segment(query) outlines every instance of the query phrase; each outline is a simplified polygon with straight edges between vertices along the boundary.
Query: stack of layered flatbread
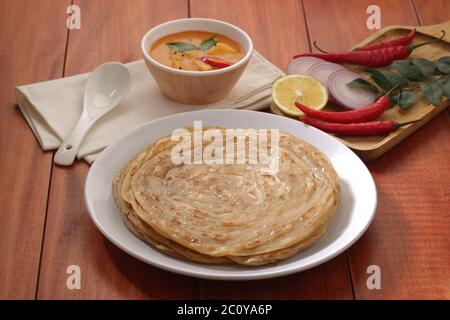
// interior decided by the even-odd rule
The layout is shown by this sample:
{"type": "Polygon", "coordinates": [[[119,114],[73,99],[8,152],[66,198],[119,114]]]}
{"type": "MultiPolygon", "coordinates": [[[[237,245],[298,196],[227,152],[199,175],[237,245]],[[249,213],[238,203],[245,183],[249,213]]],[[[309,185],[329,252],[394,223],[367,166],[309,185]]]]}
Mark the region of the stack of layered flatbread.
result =
{"type": "Polygon", "coordinates": [[[330,162],[323,153],[309,144],[289,134],[280,132],[278,146],[279,161],[276,172],[268,161],[254,164],[175,164],[172,155],[173,148],[178,144],[169,136],[159,140],[134,157],[118,174],[114,180],[113,186],[115,199],[127,227],[139,238],[161,251],[177,257],[204,263],[219,264],[235,263],[253,266],[262,265],[288,258],[311,244],[323,235],[337,208],[340,190],[337,176],[330,162]]]}

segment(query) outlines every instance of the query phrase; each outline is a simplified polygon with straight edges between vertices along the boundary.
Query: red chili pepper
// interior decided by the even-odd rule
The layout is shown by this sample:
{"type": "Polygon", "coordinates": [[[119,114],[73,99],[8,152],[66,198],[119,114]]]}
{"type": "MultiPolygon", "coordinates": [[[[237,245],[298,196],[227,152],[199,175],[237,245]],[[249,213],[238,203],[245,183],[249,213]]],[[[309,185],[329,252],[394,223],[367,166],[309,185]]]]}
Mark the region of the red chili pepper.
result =
{"type": "Polygon", "coordinates": [[[224,60],[213,58],[215,59],[212,59],[204,56],[200,58],[201,61],[213,67],[218,68],[224,68],[229,66],[232,64],[229,62],[224,60]]]}
{"type": "Polygon", "coordinates": [[[438,39],[412,46],[399,45],[391,47],[384,48],[368,51],[354,51],[338,53],[309,53],[296,55],[292,58],[305,57],[316,57],[330,62],[339,63],[347,63],[372,67],[380,67],[388,65],[395,60],[401,60],[407,58],[413,50],[419,47],[442,40],[446,33],[442,31],[443,35],[438,39]]]}
{"type": "Polygon", "coordinates": [[[357,123],[345,124],[337,123],[321,122],[306,116],[300,116],[299,120],[307,124],[315,127],[326,132],[340,135],[349,136],[361,136],[384,135],[388,134],[398,129],[399,127],[416,122],[416,121],[407,122],[403,123],[398,123],[390,120],[376,121],[357,123]]]}
{"type": "Polygon", "coordinates": [[[333,123],[356,123],[369,121],[374,119],[381,115],[386,110],[390,103],[389,99],[385,96],[381,96],[377,101],[370,105],[360,109],[348,111],[340,112],[333,112],[318,110],[309,107],[297,102],[295,104],[300,110],[308,116],[321,120],[333,123]]]}
{"type": "Polygon", "coordinates": [[[408,34],[408,35],[394,39],[389,41],[385,41],[378,43],[366,45],[362,47],[353,49],[355,51],[364,51],[380,49],[390,47],[401,45],[406,45],[412,42],[416,35],[416,30],[414,27],[408,34]]]}
{"type": "Polygon", "coordinates": [[[372,67],[380,67],[388,65],[395,60],[401,60],[407,58],[411,52],[404,46],[396,46],[392,47],[369,51],[354,51],[339,53],[309,53],[296,55],[292,58],[305,57],[314,57],[335,63],[347,63],[372,67]]]}

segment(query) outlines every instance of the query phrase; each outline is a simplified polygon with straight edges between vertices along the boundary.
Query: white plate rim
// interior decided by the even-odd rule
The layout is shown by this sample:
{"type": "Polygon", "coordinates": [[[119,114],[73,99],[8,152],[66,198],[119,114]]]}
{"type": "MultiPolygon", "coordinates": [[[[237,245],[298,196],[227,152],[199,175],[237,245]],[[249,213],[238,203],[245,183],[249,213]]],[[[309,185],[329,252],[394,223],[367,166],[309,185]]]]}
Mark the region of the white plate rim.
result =
{"type": "MultiPolygon", "coordinates": [[[[182,269],[144,257],[124,245],[108,232],[97,218],[88,191],[91,180],[97,167],[103,158],[107,157],[109,152],[136,132],[145,128],[151,126],[160,121],[181,117],[194,114],[209,113],[221,113],[236,112],[257,113],[266,115],[272,117],[282,118],[288,121],[294,121],[300,125],[304,125],[295,120],[274,114],[257,111],[246,110],[222,109],[210,110],[200,110],[174,114],[165,117],[150,121],[143,125],[129,132],[107,147],[101,153],[91,166],[87,175],[85,183],[84,194],[85,201],[89,216],[99,231],[110,241],[119,248],[137,259],[141,261],[161,269],[175,273],[198,278],[218,280],[256,280],[280,277],[310,269],[326,262],[334,258],[345,251],[355,243],[367,230],[374,218],[377,206],[377,190],[374,180],[367,167],[355,153],[336,138],[320,130],[307,125],[308,130],[313,130],[315,134],[319,135],[326,139],[330,139],[339,144],[348,152],[352,153],[364,167],[367,172],[369,177],[370,188],[373,192],[373,200],[371,205],[368,209],[368,218],[364,226],[347,241],[331,253],[317,260],[298,266],[293,265],[276,271],[260,272],[257,274],[252,274],[251,269],[246,269],[241,272],[233,272],[229,274],[223,274],[224,271],[204,273],[196,271],[182,269]]],[[[202,266],[207,267],[208,265],[202,263],[202,266]]]]}

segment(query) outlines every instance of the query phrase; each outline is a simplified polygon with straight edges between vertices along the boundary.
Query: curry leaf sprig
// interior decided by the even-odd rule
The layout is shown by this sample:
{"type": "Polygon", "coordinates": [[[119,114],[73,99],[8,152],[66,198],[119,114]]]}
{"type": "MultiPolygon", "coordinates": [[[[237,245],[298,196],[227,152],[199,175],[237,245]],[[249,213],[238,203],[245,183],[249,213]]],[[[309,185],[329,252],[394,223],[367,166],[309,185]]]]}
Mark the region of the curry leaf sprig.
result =
{"type": "Polygon", "coordinates": [[[353,81],[350,86],[361,86],[373,91],[377,91],[380,95],[382,91],[386,92],[397,86],[389,95],[391,102],[391,106],[397,105],[402,109],[406,109],[416,103],[417,99],[417,93],[420,92],[434,105],[438,105],[444,96],[450,99],[450,57],[446,56],[433,61],[422,58],[394,61],[390,66],[390,70],[385,70],[369,68],[364,69],[364,73],[368,75],[377,86],[374,86],[372,83],[361,78],[353,81]]]}

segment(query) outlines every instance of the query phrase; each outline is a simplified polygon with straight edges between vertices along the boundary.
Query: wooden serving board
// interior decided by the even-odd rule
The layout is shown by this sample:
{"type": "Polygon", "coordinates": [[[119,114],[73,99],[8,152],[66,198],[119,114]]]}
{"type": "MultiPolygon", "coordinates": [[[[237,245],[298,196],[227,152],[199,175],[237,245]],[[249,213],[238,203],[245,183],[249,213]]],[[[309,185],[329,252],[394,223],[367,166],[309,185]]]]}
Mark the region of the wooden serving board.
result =
{"type": "MultiPolygon", "coordinates": [[[[367,161],[373,160],[381,156],[429,121],[439,113],[450,105],[450,100],[444,98],[439,105],[435,106],[431,104],[422,96],[416,104],[403,111],[397,106],[386,111],[379,119],[382,120],[388,119],[398,122],[403,122],[421,119],[418,122],[405,126],[386,136],[354,137],[336,137],[341,141],[359,155],[362,160],[367,161]]],[[[438,38],[442,35],[441,30],[445,30],[446,34],[442,41],[418,48],[410,56],[411,59],[422,57],[430,60],[434,60],[444,56],[450,56],[450,21],[441,24],[429,26],[416,26],[417,34],[413,43],[420,43],[438,38]]],[[[381,29],[356,45],[355,47],[362,46],[374,42],[385,41],[405,35],[414,27],[394,25],[381,29]]],[[[363,67],[351,65],[346,65],[347,68],[358,73],[362,73],[363,67]]],[[[273,113],[284,115],[272,104],[271,109],[273,113]]],[[[334,110],[333,106],[327,106],[326,109],[334,110]]]]}

